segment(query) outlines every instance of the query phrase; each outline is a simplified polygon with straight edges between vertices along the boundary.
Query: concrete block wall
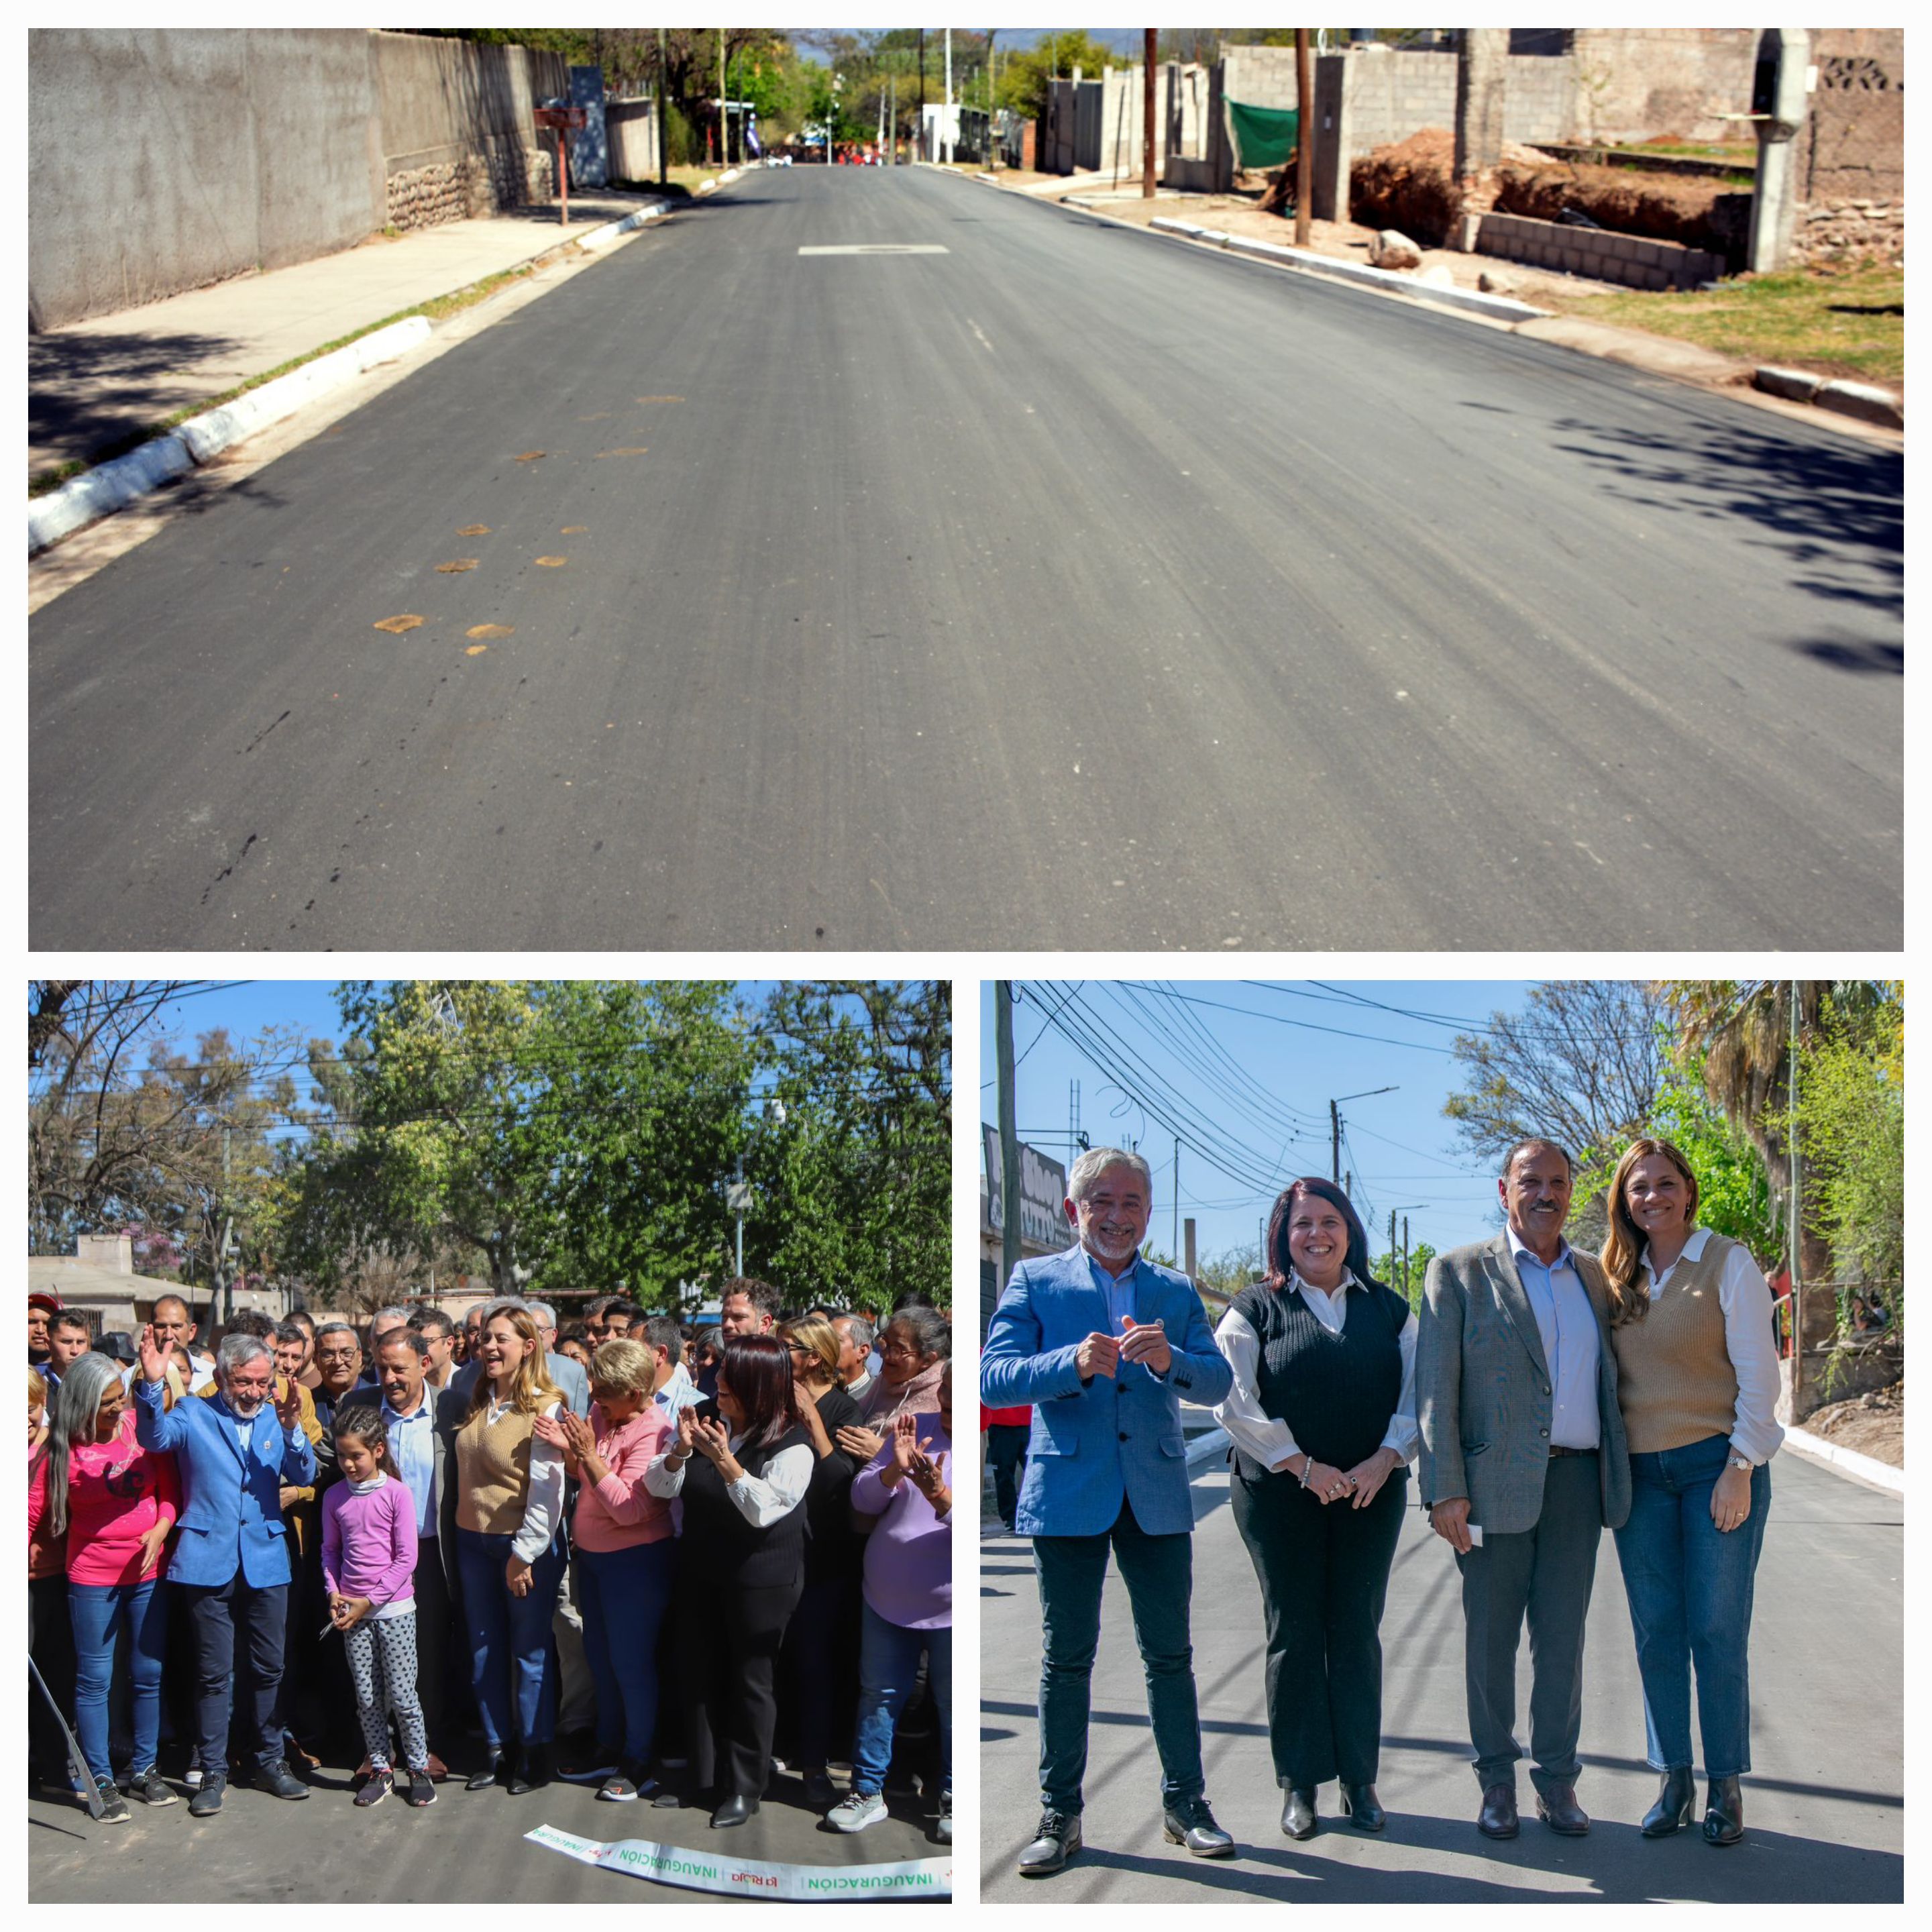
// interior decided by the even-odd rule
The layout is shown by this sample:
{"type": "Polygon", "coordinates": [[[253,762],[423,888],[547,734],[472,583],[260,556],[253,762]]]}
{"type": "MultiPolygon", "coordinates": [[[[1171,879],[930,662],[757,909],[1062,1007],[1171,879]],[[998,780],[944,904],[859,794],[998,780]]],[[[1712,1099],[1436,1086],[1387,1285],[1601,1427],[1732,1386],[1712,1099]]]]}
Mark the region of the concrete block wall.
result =
{"type": "Polygon", "coordinates": [[[1636,140],[1670,134],[1695,141],[1735,137],[1738,124],[1718,117],[1749,110],[1758,36],[1756,28],[1576,28],[1570,60],[1577,99],[1575,140],[1636,140]]]}
{"type": "Polygon", "coordinates": [[[35,29],[28,34],[29,119],[34,132],[28,187],[29,327],[44,328],[142,304],[242,273],[286,266],[355,245],[385,225],[413,226],[548,197],[551,178],[532,122],[534,99],[568,91],[567,65],[555,55],[363,29],[35,29]]]}
{"type": "Polygon", "coordinates": [[[1669,242],[1491,212],[1483,214],[1478,242],[1478,252],[1538,267],[1648,290],[1688,289],[1722,278],[1726,267],[1722,256],[1669,242]]]}

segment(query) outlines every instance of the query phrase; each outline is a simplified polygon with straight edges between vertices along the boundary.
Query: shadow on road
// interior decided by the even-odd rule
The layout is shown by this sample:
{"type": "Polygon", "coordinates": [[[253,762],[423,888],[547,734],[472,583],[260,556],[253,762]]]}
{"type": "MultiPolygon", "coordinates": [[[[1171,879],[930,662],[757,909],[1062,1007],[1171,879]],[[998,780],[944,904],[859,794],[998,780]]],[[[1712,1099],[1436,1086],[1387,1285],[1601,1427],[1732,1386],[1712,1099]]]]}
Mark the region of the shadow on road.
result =
{"type": "MultiPolygon", "coordinates": [[[[1834,605],[1859,608],[1880,620],[1903,620],[1903,459],[1892,452],[1853,446],[1832,448],[1738,425],[1708,429],[1700,436],[1688,418],[1670,432],[1612,429],[1571,418],[1552,425],[1558,434],[1577,440],[1557,446],[1612,473],[1613,492],[1627,500],[1668,513],[1755,525],[1761,534],[1753,540],[1782,559],[1793,587],[1834,605]]],[[[1834,668],[1865,674],[1903,674],[1904,648],[1856,635],[1794,639],[1789,647],[1834,668]]]]}

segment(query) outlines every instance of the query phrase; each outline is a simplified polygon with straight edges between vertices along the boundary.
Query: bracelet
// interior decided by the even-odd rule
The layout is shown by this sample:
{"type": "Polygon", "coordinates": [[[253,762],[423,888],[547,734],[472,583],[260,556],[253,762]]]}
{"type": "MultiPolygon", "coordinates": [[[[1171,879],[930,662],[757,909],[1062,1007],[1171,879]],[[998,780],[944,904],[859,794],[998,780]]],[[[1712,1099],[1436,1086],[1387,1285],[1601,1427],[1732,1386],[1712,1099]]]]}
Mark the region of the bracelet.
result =
{"type": "Polygon", "coordinates": [[[1298,1480],[1302,1489],[1305,1491],[1309,1486],[1309,1472],[1312,1466],[1312,1456],[1304,1452],[1304,1466],[1302,1472],[1299,1472],[1298,1480]]]}

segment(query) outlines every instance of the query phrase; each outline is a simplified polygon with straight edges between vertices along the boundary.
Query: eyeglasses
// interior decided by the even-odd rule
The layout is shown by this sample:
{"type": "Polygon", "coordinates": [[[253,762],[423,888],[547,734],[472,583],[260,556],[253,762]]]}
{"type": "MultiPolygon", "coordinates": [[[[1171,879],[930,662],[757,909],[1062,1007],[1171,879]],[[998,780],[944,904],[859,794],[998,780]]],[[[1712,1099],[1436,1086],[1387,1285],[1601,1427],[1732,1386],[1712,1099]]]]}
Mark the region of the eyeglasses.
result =
{"type": "Polygon", "coordinates": [[[890,1358],[917,1360],[920,1352],[916,1348],[902,1344],[893,1343],[881,1346],[878,1350],[882,1359],[890,1358]]]}

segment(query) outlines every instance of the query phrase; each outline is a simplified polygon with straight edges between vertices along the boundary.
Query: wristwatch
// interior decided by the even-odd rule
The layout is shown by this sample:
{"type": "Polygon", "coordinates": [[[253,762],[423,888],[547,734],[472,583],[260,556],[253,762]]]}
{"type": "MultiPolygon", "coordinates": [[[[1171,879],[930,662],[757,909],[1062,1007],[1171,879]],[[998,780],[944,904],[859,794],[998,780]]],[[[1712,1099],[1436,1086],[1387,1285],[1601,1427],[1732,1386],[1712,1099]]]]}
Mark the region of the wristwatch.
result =
{"type": "Polygon", "coordinates": [[[1750,1474],[1754,1466],[1749,1458],[1735,1450],[1728,1456],[1728,1466],[1750,1474]]]}

